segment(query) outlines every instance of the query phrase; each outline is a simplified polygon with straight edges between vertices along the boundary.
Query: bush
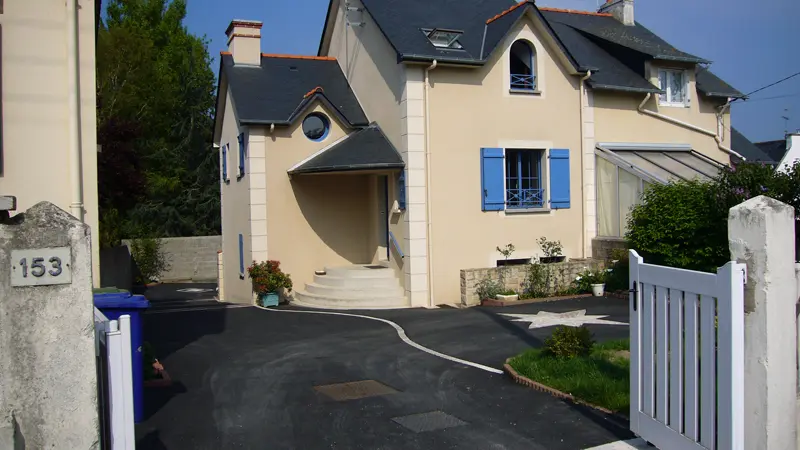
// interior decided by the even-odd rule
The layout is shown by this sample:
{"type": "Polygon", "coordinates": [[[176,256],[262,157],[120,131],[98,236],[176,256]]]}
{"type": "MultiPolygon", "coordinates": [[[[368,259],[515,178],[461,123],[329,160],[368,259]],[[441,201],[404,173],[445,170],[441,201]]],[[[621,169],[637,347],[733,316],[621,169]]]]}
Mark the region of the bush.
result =
{"type": "Polygon", "coordinates": [[[573,282],[576,290],[580,293],[591,292],[593,284],[604,284],[606,281],[607,270],[599,269],[593,271],[585,268],[584,271],[578,274],[573,282]]]}
{"type": "Polygon", "coordinates": [[[594,346],[594,341],[591,332],[584,326],[578,327],[558,326],[550,337],[545,340],[545,351],[554,356],[560,358],[572,358],[589,354],[594,346]]]}
{"type": "Polygon", "coordinates": [[[476,283],[476,293],[478,296],[479,300],[490,299],[495,299],[497,294],[501,294],[506,291],[505,287],[497,281],[493,280],[489,278],[485,278],[476,283]]]}
{"type": "Polygon", "coordinates": [[[267,260],[269,261],[257,263],[254,260],[252,265],[247,268],[248,276],[251,278],[253,291],[260,295],[277,292],[281,288],[291,290],[293,286],[292,280],[288,274],[284,273],[280,267],[280,262],[275,260],[267,260]]]}
{"type": "Polygon", "coordinates": [[[169,264],[163,252],[161,240],[150,237],[146,237],[131,240],[131,254],[135,262],[138,269],[138,281],[144,284],[158,280],[165,271],[169,269],[169,264]]]}
{"type": "Polygon", "coordinates": [[[628,250],[624,249],[614,249],[611,254],[612,259],[610,268],[612,272],[608,272],[606,278],[606,287],[608,291],[618,291],[630,289],[629,274],[629,259],[628,250]]]}

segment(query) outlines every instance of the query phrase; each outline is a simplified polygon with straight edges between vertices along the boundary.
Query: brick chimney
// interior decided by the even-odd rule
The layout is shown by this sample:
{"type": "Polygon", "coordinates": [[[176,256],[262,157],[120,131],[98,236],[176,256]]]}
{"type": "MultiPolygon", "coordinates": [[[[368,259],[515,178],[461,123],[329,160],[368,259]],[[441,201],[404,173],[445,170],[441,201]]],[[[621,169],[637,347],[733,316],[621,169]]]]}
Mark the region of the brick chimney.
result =
{"type": "Polygon", "coordinates": [[[634,0],[607,0],[605,4],[599,8],[598,12],[603,13],[610,13],[619,21],[628,26],[632,26],[635,25],[634,16],[634,0]]]}
{"type": "Polygon", "coordinates": [[[260,65],[260,59],[261,49],[260,45],[262,22],[258,21],[242,20],[234,19],[230,24],[226,30],[228,50],[233,55],[234,64],[241,64],[260,65]]]}

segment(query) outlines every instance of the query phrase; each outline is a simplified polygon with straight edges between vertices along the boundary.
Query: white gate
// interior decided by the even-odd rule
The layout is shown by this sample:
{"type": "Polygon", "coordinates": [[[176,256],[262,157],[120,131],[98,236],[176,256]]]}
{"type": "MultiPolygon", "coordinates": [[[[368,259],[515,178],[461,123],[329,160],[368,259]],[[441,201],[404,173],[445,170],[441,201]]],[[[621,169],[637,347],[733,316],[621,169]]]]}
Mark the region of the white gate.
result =
{"type": "Polygon", "coordinates": [[[629,256],[631,285],[630,306],[630,427],[633,432],[662,450],[743,450],[744,368],[744,293],[745,265],[729,261],[714,274],[648,264],[632,249],[629,256]]]}
{"type": "Polygon", "coordinates": [[[109,320],[95,307],[94,313],[96,352],[98,379],[98,399],[101,430],[101,448],[112,450],[135,450],[132,369],[130,316],[124,315],[117,320],[109,320]]]}

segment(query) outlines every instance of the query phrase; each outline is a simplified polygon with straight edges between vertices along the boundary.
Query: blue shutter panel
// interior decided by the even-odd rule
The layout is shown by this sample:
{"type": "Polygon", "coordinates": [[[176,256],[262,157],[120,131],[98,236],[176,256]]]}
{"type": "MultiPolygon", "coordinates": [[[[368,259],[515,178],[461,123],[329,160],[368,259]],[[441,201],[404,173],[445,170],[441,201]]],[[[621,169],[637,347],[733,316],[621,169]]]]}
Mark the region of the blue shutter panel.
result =
{"type": "Polygon", "coordinates": [[[405,210],[406,208],[406,191],[405,174],[405,170],[402,170],[398,177],[398,191],[397,195],[398,199],[398,205],[400,209],[405,210]]]}
{"type": "Polygon", "coordinates": [[[504,209],[505,203],[504,180],[504,157],[502,148],[481,148],[481,202],[483,211],[500,211],[504,209]]]}
{"type": "Polygon", "coordinates": [[[245,173],[245,150],[244,133],[240,133],[238,137],[239,149],[238,173],[238,177],[243,177],[245,173]]]}
{"type": "Polygon", "coordinates": [[[222,146],[222,177],[223,181],[227,181],[228,180],[227,169],[227,149],[228,145],[226,144],[226,145],[222,146]]]}
{"type": "Polygon", "coordinates": [[[566,209],[570,208],[570,176],[569,149],[551,149],[549,153],[550,172],[549,176],[550,180],[550,206],[554,209],[566,209]]]}
{"type": "Polygon", "coordinates": [[[238,238],[239,252],[240,274],[244,274],[245,270],[244,255],[244,248],[243,235],[239,233],[238,238]]]}

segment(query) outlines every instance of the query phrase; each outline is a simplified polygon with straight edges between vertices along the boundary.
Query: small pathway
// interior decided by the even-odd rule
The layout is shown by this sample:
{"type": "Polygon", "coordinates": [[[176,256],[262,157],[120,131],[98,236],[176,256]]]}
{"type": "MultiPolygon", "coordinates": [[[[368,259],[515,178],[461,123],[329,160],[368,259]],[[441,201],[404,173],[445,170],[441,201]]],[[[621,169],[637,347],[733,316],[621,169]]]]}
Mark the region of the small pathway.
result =
{"type": "MultiPolygon", "coordinates": [[[[152,343],[175,382],[171,388],[147,389],[147,420],[137,426],[138,449],[373,449],[487,448],[569,450],[588,448],[632,437],[624,427],[599,412],[570,404],[513,383],[505,375],[492,373],[423,352],[398,338],[398,332],[386,323],[353,317],[312,314],[292,314],[251,308],[197,308],[167,314],[145,314],[145,339],[152,343]]],[[[532,346],[539,346],[552,329],[528,329],[529,323],[513,322],[497,313],[534,314],[542,310],[557,312],[588,309],[589,314],[608,315],[607,319],[627,322],[627,303],[618,300],[586,299],[502,308],[373,311],[360,313],[389,320],[401,326],[409,339],[436,352],[499,369],[506,358],[532,346]]],[[[627,336],[627,326],[589,325],[599,340],[627,336]]]]}

